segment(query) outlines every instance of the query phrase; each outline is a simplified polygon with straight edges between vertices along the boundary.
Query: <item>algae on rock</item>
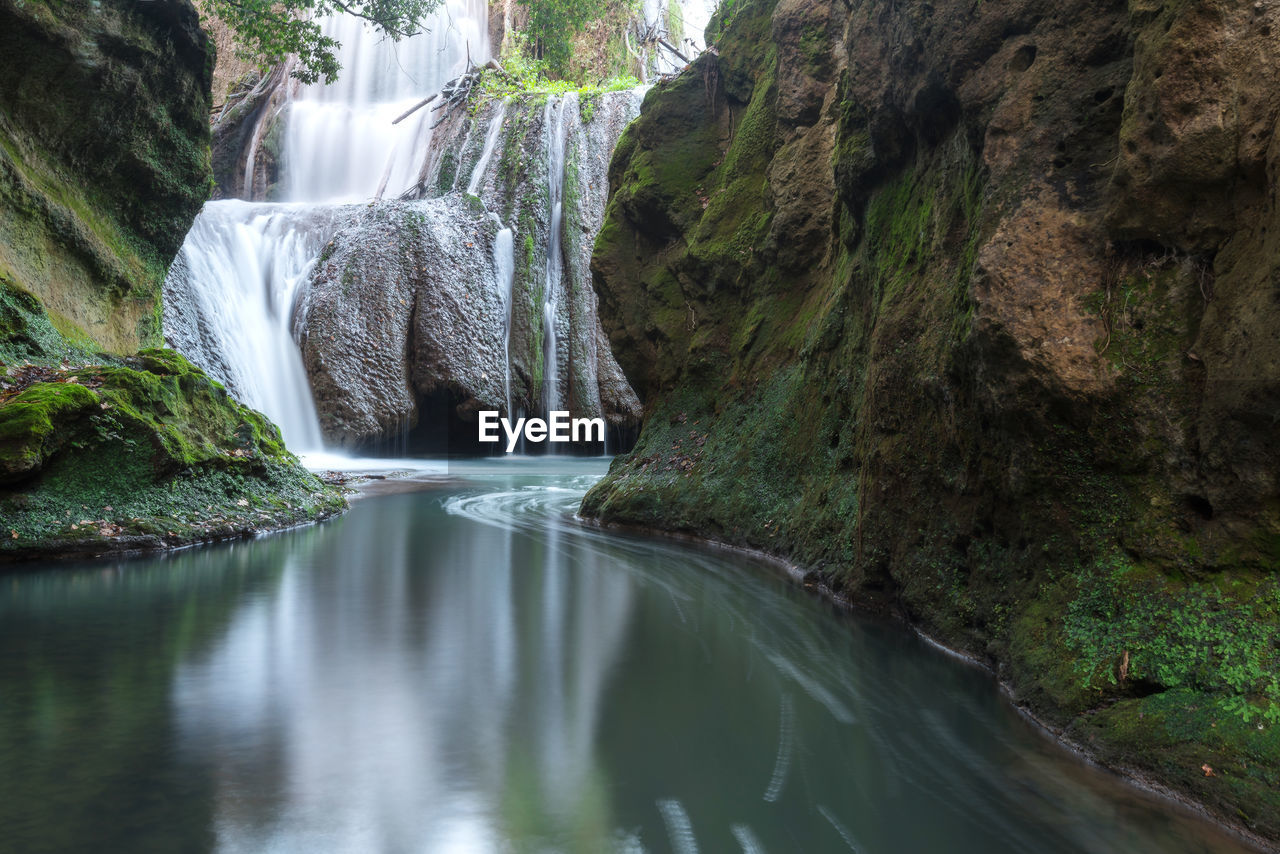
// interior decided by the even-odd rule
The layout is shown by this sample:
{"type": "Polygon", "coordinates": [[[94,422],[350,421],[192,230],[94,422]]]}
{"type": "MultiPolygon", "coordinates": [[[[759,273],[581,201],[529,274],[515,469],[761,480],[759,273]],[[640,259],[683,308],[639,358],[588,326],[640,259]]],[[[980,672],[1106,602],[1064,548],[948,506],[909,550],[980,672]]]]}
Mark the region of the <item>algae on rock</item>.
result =
{"type": "Polygon", "coordinates": [[[0,0],[0,521],[0,561],[157,548],[236,535],[332,515],[346,505],[343,496],[298,465],[269,420],[231,399],[223,388],[172,350],[137,349],[160,343],[160,290],[169,265],[210,189],[208,106],[212,55],[193,8],[184,0],[160,3],[72,0],[57,4],[0,0]]]}
{"type": "Polygon", "coordinates": [[[303,469],[285,447],[276,427],[259,414],[235,402],[221,386],[172,350],[148,349],[126,358],[81,355],[74,363],[50,361],[48,355],[66,355],[66,348],[54,345],[40,361],[10,364],[0,383],[0,513],[4,528],[0,541],[0,562],[56,556],[157,548],[228,537],[329,516],[346,507],[342,494],[303,469]]]}

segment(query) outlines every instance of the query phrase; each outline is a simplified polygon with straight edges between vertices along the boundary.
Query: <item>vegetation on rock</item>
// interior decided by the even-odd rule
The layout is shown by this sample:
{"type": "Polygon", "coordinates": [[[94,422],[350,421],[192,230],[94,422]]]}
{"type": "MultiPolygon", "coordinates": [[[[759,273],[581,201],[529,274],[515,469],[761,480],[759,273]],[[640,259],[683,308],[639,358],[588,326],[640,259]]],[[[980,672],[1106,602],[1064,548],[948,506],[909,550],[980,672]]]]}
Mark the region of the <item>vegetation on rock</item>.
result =
{"type": "Polygon", "coordinates": [[[4,330],[25,329],[25,334],[5,335],[0,366],[0,516],[4,521],[0,560],[17,560],[66,553],[80,554],[154,548],[232,536],[328,516],[346,507],[342,495],[302,468],[284,446],[276,427],[259,414],[230,399],[224,388],[172,350],[148,349],[124,359],[80,352],[59,339],[33,299],[6,285],[0,315],[4,330]],[[7,361],[16,351],[24,353],[22,360],[7,361]]]}
{"type": "Polygon", "coordinates": [[[389,38],[398,40],[422,33],[424,20],[439,6],[440,0],[294,0],[207,0],[208,8],[230,28],[234,37],[242,47],[242,57],[270,65],[280,64],[290,57],[297,59],[291,74],[307,84],[322,80],[329,84],[337,79],[341,67],[334,52],[340,45],[334,38],[325,34],[321,22],[327,15],[346,14],[361,18],[389,38]]]}
{"type": "Polygon", "coordinates": [[[208,107],[212,56],[194,10],[187,2],[135,4],[121,0],[73,0],[57,3],[0,1],[0,244],[0,274],[41,299],[56,327],[75,340],[89,339],[118,355],[160,342],[159,303],[164,274],[210,188],[208,107]]]}
{"type": "Polygon", "coordinates": [[[1112,765],[1151,776],[1263,835],[1280,837],[1280,750],[1275,676],[1280,619],[1274,598],[1280,507],[1276,323],[1273,202],[1248,194],[1227,199],[1195,182],[1168,182],[1166,174],[1212,174],[1236,187],[1273,168],[1270,137],[1280,98],[1256,86],[1229,130],[1250,141],[1234,163],[1221,163],[1202,126],[1178,117],[1217,110],[1198,102],[1206,81],[1225,73],[1245,87],[1276,46],[1250,36],[1217,61],[1188,47],[1246,13],[1232,7],[1210,22],[1198,7],[1169,7],[1153,15],[1075,3],[1048,9],[1030,2],[887,7],[864,1],[846,8],[818,0],[740,0],[723,5],[708,30],[719,43],[676,79],[656,85],[614,154],[609,209],[592,260],[603,320],[620,363],[647,405],[640,442],[587,497],[581,512],[610,522],[682,531],[771,552],[811,568],[844,594],[897,611],[940,639],[991,663],[1025,706],[1112,765]],[[1184,214],[1202,199],[1215,205],[1213,222],[1184,214]],[[900,46],[902,32],[920,34],[909,50],[900,46]]]}
{"type": "Polygon", "coordinates": [[[59,2],[0,2],[0,521],[0,561],[162,547],[224,537],[330,515],[344,506],[344,498],[298,465],[268,420],[230,399],[225,390],[173,351],[149,348],[161,342],[159,294],[168,266],[210,189],[209,84],[213,56],[190,3],[59,2]]]}

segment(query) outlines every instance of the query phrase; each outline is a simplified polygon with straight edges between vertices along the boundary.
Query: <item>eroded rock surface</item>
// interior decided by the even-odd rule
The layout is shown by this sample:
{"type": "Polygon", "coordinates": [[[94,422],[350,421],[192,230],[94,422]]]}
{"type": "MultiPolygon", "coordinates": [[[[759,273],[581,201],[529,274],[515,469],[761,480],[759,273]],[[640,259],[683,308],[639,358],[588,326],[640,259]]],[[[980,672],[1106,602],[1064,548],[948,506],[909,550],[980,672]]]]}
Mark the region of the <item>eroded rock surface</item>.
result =
{"type": "Polygon", "coordinates": [[[575,97],[550,101],[545,96],[490,102],[471,115],[461,109],[443,118],[424,157],[420,178],[408,201],[385,200],[353,208],[324,252],[295,323],[325,436],[348,447],[395,437],[419,423],[426,398],[446,400],[448,418],[471,424],[479,408],[535,414],[545,410],[549,391],[577,417],[603,417],[614,426],[631,427],[639,422],[640,404],[612,354],[599,323],[589,269],[592,241],[602,222],[608,187],[607,166],[614,143],[637,109],[637,97],[629,92],[600,94],[584,105],[575,97]],[[552,161],[563,167],[561,245],[549,270],[552,161]],[[558,295],[548,322],[546,293],[553,274],[558,295]],[[565,140],[563,162],[552,158],[554,132],[565,140]],[[555,389],[548,379],[549,336],[554,341],[555,389]],[[503,229],[509,230],[505,260],[495,243],[503,229]]]}
{"type": "Polygon", "coordinates": [[[356,445],[385,436],[395,436],[417,423],[419,398],[445,388],[455,392],[464,411],[473,412],[480,407],[505,410],[503,329],[506,309],[494,284],[493,243],[495,228],[478,203],[456,195],[444,199],[355,207],[324,252],[296,321],[304,358],[325,435],[346,445],[356,445]]]}

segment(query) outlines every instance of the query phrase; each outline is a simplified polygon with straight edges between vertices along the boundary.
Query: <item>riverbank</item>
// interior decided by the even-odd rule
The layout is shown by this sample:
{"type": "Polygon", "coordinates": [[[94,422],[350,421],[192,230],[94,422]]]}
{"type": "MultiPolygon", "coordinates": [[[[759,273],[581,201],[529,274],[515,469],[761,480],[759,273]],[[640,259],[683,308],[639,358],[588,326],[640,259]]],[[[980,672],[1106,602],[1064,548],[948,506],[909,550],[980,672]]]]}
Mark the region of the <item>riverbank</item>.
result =
{"type": "MultiPolygon", "coordinates": [[[[285,446],[277,428],[260,414],[237,403],[223,388],[172,350],[151,349],[128,358],[82,353],[72,361],[46,358],[39,361],[0,359],[0,564],[159,550],[248,536],[330,518],[348,506],[343,491],[306,470],[285,446]]],[[[47,335],[56,335],[41,314],[47,335]]]]}

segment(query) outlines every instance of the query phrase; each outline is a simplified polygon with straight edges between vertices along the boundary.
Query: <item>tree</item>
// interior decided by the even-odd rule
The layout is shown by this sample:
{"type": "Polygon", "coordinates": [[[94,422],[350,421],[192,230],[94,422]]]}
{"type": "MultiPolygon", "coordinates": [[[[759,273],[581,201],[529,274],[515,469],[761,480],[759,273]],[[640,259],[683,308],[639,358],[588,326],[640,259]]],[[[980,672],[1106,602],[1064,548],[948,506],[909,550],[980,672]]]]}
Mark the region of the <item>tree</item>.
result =
{"type": "Polygon", "coordinates": [[[299,59],[292,75],[305,82],[312,83],[322,78],[329,84],[336,79],[341,66],[334,53],[340,43],[324,34],[318,21],[326,16],[343,13],[363,18],[387,36],[397,41],[423,32],[422,23],[435,9],[442,0],[295,0],[208,0],[208,7],[229,26],[246,52],[268,63],[279,63],[291,54],[299,59]]]}
{"type": "Polygon", "coordinates": [[[607,0],[518,0],[529,9],[528,32],[532,38],[535,58],[545,60],[549,68],[558,72],[562,71],[570,58],[570,39],[590,22],[599,18],[609,6],[607,0]]]}

